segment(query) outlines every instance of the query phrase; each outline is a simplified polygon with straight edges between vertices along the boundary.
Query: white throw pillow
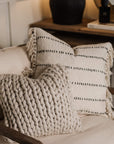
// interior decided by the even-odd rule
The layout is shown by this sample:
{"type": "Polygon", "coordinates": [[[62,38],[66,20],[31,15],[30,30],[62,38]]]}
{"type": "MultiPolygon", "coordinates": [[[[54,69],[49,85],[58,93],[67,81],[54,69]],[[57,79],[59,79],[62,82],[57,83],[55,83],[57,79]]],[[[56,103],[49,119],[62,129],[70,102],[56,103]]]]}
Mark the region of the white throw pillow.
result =
{"type": "Polygon", "coordinates": [[[78,46],[74,48],[75,54],[75,63],[74,72],[76,76],[74,78],[72,82],[73,91],[74,95],[74,98],[77,104],[77,108],[76,108],[80,113],[85,114],[91,114],[106,115],[106,114],[112,117],[113,117],[113,113],[111,109],[112,105],[111,100],[112,102],[112,97],[108,89],[108,88],[110,85],[110,77],[111,73],[110,68],[112,67],[113,63],[113,49],[111,44],[109,43],[103,43],[99,44],[87,45],[78,46]]]}
{"type": "Polygon", "coordinates": [[[21,75],[4,75],[2,80],[1,83],[1,93],[0,100],[4,115],[5,125],[16,130],[33,137],[44,136],[50,135],[61,134],[75,132],[76,130],[80,130],[80,119],[77,113],[74,109],[74,101],[70,91],[69,79],[68,74],[64,67],[58,66],[52,66],[48,68],[36,79],[31,79],[27,77],[25,77],[21,75]]]}
{"type": "Polygon", "coordinates": [[[111,101],[112,97],[108,90],[108,86],[110,85],[110,69],[113,63],[113,49],[111,44],[109,43],[96,44],[92,45],[87,45],[81,46],[74,48],[74,52],[73,50],[69,45],[62,41],[56,38],[50,34],[39,28],[32,28],[29,32],[29,40],[27,44],[27,50],[34,72],[34,78],[37,78],[38,74],[40,74],[45,67],[52,64],[61,64],[65,66],[68,70],[70,75],[70,79],[72,86],[72,93],[74,97],[74,101],[76,102],[76,110],[77,110],[82,114],[90,114],[105,115],[109,115],[109,117],[113,117],[111,106],[111,101]]]}
{"type": "Polygon", "coordinates": [[[31,28],[29,31],[29,40],[27,44],[27,52],[30,59],[32,68],[34,71],[34,78],[37,78],[40,73],[42,72],[45,67],[50,65],[53,64],[61,64],[67,66],[69,66],[73,64],[74,60],[74,52],[70,45],[63,41],[57,38],[43,30],[39,28],[31,28]]]}
{"type": "Polygon", "coordinates": [[[23,73],[26,69],[30,69],[30,62],[27,56],[25,49],[25,47],[8,47],[10,48],[6,48],[0,49],[0,74],[22,74],[22,71],[23,73]]]}

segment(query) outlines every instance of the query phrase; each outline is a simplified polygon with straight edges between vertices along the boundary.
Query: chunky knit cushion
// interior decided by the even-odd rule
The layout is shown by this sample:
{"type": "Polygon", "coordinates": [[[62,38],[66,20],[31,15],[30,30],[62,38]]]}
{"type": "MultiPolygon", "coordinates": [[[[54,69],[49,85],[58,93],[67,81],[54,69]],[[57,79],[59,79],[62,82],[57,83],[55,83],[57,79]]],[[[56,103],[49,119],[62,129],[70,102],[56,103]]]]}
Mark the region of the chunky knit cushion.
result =
{"type": "Polygon", "coordinates": [[[74,52],[73,50],[69,45],[62,41],[58,39],[41,29],[37,28],[31,28],[29,34],[29,40],[27,46],[27,51],[32,64],[32,68],[33,68],[35,74],[34,76],[36,79],[38,75],[43,69],[52,64],[61,64],[65,66],[69,72],[70,76],[70,81],[72,85],[72,92],[76,105],[75,107],[78,112],[82,114],[91,114],[106,115],[108,114],[111,118],[112,117],[111,102],[112,97],[107,88],[110,84],[110,73],[111,75],[110,68],[112,67],[113,61],[113,49],[111,44],[109,43],[105,43],[90,45],[79,46],[74,48],[74,52]]]}
{"type": "Polygon", "coordinates": [[[0,101],[3,109],[5,120],[5,125],[26,134],[34,137],[41,136],[52,135],[57,134],[70,133],[80,129],[80,120],[77,114],[74,110],[74,104],[73,97],[71,96],[69,84],[68,76],[65,69],[63,67],[57,66],[53,66],[48,68],[36,79],[36,80],[21,76],[15,75],[4,75],[4,76],[1,82],[1,93],[0,101]]]}

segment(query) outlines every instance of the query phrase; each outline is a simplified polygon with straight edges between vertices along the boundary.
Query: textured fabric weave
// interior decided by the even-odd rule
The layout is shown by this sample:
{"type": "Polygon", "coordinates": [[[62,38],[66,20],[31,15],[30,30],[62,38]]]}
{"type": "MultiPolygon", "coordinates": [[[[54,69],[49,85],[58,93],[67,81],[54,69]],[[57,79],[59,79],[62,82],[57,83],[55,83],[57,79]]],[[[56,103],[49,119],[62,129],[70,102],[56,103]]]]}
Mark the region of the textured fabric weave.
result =
{"type": "Polygon", "coordinates": [[[4,75],[4,76],[1,82],[1,93],[0,99],[1,105],[3,109],[5,120],[5,125],[19,131],[23,133],[34,137],[41,136],[51,135],[55,134],[70,133],[80,129],[80,120],[77,114],[74,110],[73,97],[71,96],[69,84],[68,75],[66,71],[63,67],[57,66],[54,66],[47,68],[36,80],[21,76],[15,75],[4,75]]]}
{"type": "Polygon", "coordinates": [[[110,85],[110,77],[111,73],[110,68],[112,67],[113,63],[113,49],[111,44],[109,43],[100,43],[102,44],[86,45],[78,46],[74,48],[75,54],[75,64],[76,68],[73,72],[77,75],[72,82],[73,89],[75,94],[74,98],[77,104],[77,109],[80,113],[87,114],[92,114],[105,115],[107,114],[108,116],[113,118],[113,113],[111,109],[112,105],[112,97],[109,91],[108,92],[108,88],[110,85]]]}
{"type": "Polygon", "coordinates": [[[59,39],[43,30],[39,28],[31,28],[29,31],[29,41],[27,43],[27,50],[28,56],[31,62],[31,66],[34,71],[34,73],[33,77],[35,78],[39,77],[38,76],[44,69],[46,67],[53,64],[60,64],[66,66],[71,66],[73,63],[75,59],[74,58],[74,52],[70,45],[69,45],[65,42],[59,39]]]}

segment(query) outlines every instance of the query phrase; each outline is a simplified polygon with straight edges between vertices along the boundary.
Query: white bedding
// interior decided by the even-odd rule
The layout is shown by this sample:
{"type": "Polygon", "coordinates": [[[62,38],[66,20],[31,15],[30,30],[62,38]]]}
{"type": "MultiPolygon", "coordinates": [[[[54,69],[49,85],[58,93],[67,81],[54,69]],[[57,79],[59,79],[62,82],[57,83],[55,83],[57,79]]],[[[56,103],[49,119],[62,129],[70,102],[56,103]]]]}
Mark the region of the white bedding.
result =
{"type": "MultiPolygon", "coordinates": [[[[59,135],[55,136],[41,137],[38,139],[40,140],[45,144],[114,144],[114,121],[104,117],[98,116],[84,116],[86,117],[82,117],[83,132],[79,133],[77,132],[74,134],[59,135]]],[[[3,137],[0,136],[0,144],[8,144],[7,142],[3,142],[3,137]]]]}

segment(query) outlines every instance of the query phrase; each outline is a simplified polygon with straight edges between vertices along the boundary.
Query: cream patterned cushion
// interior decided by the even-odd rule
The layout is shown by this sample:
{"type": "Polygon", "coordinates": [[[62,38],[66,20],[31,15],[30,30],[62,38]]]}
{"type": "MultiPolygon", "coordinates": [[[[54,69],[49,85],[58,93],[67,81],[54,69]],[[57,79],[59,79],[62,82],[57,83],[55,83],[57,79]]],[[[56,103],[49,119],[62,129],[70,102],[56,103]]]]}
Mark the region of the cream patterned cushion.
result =
{"type": "Polygon", "coordinates": [[[74,111],[74,104],[73,97],[71,96],[67,71],[63,67],[56,65],[58,66],[52,66],[48,68],[40,75],[38,79],[32,79],[25,77],[17,75],[4,75],[2,80],[1,83],[1,92],[0,101],[3,109],[5,120],[5,125],[21,132],[30,136],[34,137],[52,135],[57,134],[70,133],[80,129],[80,120],[78,116],[76,111],[74,111]]]}
{"type": "Polygon", "coordinates": [[[27,50],[29,57],[31,61],[32,67],[34,71],[34,78],[37,78],[38,74],[40,74],[44,68],[52,64],[61,64],[65,66],[69,72],[70,76],[70,81],[72,86],[71,89],[76,105],[75,107],[78,112],[82,114],[108,115],[109,117],[113,117],[111,106],[112,97],[109,91],[108,92],[108,88],[110,85],[110,73],[111,75],[110,68],[112,67],[113,61],[113,49],[111,44],[109,43],[105,43],[90,45],[79,46],[72,49],[69,45],[62,41],[56,38],[50,34],[39,28],[32,28],[29,32],[29,40],[27,44],[27,50]]]}
{"type": "Polygon", "coordinates": [[[29,40],[27,44],[27,51],[29,58],[31,62],[31,66],[34,71],[34,78],[37,78],[40,73],[42,72],[45,67],[50,65],[53,64],[61,64],[66,66],[68,65],[72,65],[74,60],[74,52],[70,45],[69,45],[65,42],[57,38],[43,30],[39,28],[31,28],[29,31],[29,40]]]}
{"type": "Polygon", "coordinates": [[[111,73],[110,68],[112,67],[113,63],[113,49],[111,44],[109,43],[100,43],[102,44],[86,45],[78,46],[74,48],[75,56],[75,66],[77,66],[73,68],[76,75],[76,76],[72,82],[72,86],[75,94],[74,98],[77,105],[76,104],[77,108],[76,108],[80,113],[87,114],[92,114],[105,115],[107,114],[108,116],[113,118],[113,113],[111,109],[112,105],[112,97],[108,89],[108,88],[110,85],[110,77],[111,73]]]}

